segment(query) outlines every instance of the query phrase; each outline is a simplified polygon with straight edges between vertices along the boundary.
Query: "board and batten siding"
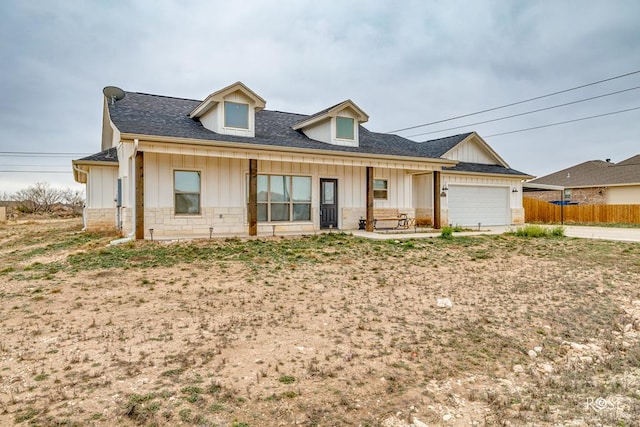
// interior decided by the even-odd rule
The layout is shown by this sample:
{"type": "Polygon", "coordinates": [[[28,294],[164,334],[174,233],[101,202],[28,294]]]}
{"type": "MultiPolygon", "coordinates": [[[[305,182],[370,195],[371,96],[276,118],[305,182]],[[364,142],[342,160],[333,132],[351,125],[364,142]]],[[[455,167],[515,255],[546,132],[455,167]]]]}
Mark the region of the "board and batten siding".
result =
{"type": "Polygon", "coordinates": [[[243,207],[245,189],[243,184],[244,180],[242,171],[248,168],[240,159],[218,158],[212,158],[182,155],[170,155],[145,152],[145,208],[172,208],[174,203],[174,170],[198,171],[201,175],[201,206],[205,207],[230,206],[243,207]]]}
{"type": "MultiPolygon", "coordinates": [[[[247,197],[246,180],[249,172],[247,159],[157,153],[145,151],[145,166],[145,228],[153,228],[156,236],[181,233],[185,235],[196,233],[203,234],[211,225],[218,231],[243,232],[247,221],[246,205],[247,197]],[[191,170],[201,172],[201,215],[186,216],[174,214],[174,174],[175,170],[191,170]]],[[[258,160],[258,174],[308,176],[312,178],[312,221],[307,223],[310,229],[318,229],[319,184],[321,178],[338,179],[339,227],[349,229],[357,227],[358,219],[366,214],[366,167],[334,164],[286,162],[266,160],[258,160]]],[[[389,169],[375,169],[376,178],[387,179],[389,199],[385,200],[376,200],[375,208],[400,208],[408,212],[412,207],[413,192],[412,188],[413,176],[403,170],[389,169]]],[[[278,223],[278,227],[297,227],[299,223],[278,223]]]]}
{"type": "Polygon", "coordinates": [[[86,206],[89,208],[114,208],[117,189],[117,183],[118,167],[113,167],[90,166],[91,169],[88,178],[86,190],[86,206]]]}
{"type": "MultiPolygon", "coordinates": [[[[246,200],[246,176],[248,172],[248,162],[237,159],[219,158],[210,158],[193,156],[162,154],[147,152],[145,156],[145,207],[153,208],[160,207],[171,207],[173,203],[173,170],[192,170],[201,172],[201,182],[202,206],[225,206],[244,207],[246,200]]],[[[318,203],[319,185],[319,178],[336,178],[339,182],[339,202],[341,207],[365,207],[366,202],[365,185],[366,168],[337,165],[258,161],[258,173],[308,176],[312,177],[312,191],[313,203],[318,203]]],[[[410,207],[412,198],[412,176],[401,170],[387,169],[377,169],[375,179],[387,179],[389,188],[387,200],[376,200],[376,207],[410,207]]]]}
{"type": "Polygon", "coordinates": [[[340,208],[358,208],[365,207],[366,203],[366,197],[364,185],[366,172],[365,168],[337,165],[316,164],[263,161],[258,161],[258,174],[275,174],[309,176],[312,178],[312,206],[316,208],[319,204],[319,182],[320,178],[333,178],[338,179],[338,202],[340,208]]]}
{"type": "Polygon", "coordinates": [[[90,230],[113,229],[116,225],[116,200],[118,167],[99,166],[91,165],[86,185],[86,195],[85,208],[83,211],[83,218],[86,229],[90,230]]]}
{"type": "Polygon", "coordinates": [[[405,209],[413,207],[412,202],[412,187],[413,183],[412,176],[407,173],[403,170],[393,169],[376,169],[374,172],[374,179],[387,179],[388,198],[386,200],[380,199],[374,199],[374,208],[381,208],[385,209],[392,208],[396,208],[405,209]]]}
{"type": "Polygon", "coordinates": [[[471,141],[465,143],[457,146],[445,155],[446,159],[455,160],[473,163],[488,164],[497,164],[496,159],[489,153],[475,142],[471,141]]]}
{"type": "Polygon", "coordinates": [[[433,174],[422,174],[413,176],[413,200],[415,208],[432,209],[433,207],[433,174]]]}

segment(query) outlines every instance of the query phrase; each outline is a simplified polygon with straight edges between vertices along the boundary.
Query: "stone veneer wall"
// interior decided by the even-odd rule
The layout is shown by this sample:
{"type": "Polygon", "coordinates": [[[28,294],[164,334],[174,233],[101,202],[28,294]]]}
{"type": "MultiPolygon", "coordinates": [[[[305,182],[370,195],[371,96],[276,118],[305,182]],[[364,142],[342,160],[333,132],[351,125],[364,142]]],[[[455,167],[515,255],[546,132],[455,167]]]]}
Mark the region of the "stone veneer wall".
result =
{"type": "Polygon", "coordinates": [[[111,229],[116,229],[116,208],[85,208],[86,229],[93,231],[111,229]]]}
{"type": "Polygon", "coordinates": [[[440,222],[441,227],[444,227],[449,226],[448,209],[443,209],[445,208],[441,209],[440,222]]]}
{"type": "Polygon", "coordinates": [[[203,208],[201,215],[175,215],[172,208],[145,208],[144,214],[145,238],[151,238],[149,229],[153,229],[153,237],[185,237],[208,236],[210,231],[210,227],[213,227],[213,234],[239,234],[247,231],[244,209],[240,208],[203,208]]]}
{"type": "MultiPolygon", "coordinates": [[[[213,236],[222,234],[229,235],[237,234],[242,236],[248,232],[245,209],[241,208],[203,208],[202,215],[173,215],[173,208],[145,208],[145,239],[150,239],[151,235],[149,229],[153,229],[153,239],[172,238],[204,237],[209,236],[209,229],[213,226],[213,236]]],[[[318,225],[311,222],[284,222],[280,223],[258,223],[258,234],[279,233],[313,233],[317,231],[318,225]]],[[[366,218],[366,208],[342,208],[342,230],[357,230],[359,225],[359,220],[366,218]]],[[[131,232],[131,209],[123,209],[123,231],[125,235],[131,232]]],[[[393,208],[394,214],[406,212],[409,218],[415,218],[418,210],[411,208],[393,208]]],[[[374,209],[375,214],[385,216],[390,209],[374,209]]],[[[420,214],[431,218],[431,210],[426,210],[420,214]]],[[[312,213],[313,217],[317,217],[317,209],[313,208],[312,213]]]]}
{"type": "Polygon", "coordinates": [[[366,208],[342,208],[342,229],[347,230],[357,230],[359,226],[359,219],[366,219],[366,208]]]}
{"type": "MultiPolygon", "coordinates": [[[[431,208],[416,208],[415,211],[415,217],[418,221],[422,220],[423,221],[430,221],[431,225],[433,225],[433,209],[431,208]]],[[[420,224],[418,225],[422,225],[424,224],[420,224]]]]}
{"type": "Polygon", "coordinates": [[[519,225],[524,224],[525,222],[525,212],[524,208],[513,208],[511,209],[512,219],[512,224],[519,225]]]}

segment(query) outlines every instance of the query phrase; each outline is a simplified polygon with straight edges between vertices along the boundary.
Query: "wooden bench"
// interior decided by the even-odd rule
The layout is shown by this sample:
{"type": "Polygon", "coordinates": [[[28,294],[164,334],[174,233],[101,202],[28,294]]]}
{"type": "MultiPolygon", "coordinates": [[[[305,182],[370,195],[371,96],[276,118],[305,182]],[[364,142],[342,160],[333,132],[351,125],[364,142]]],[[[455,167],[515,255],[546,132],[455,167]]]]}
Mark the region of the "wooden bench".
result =
{"type": "Polygon", "coordinates": [[[409,228],[409,223],[410,221],[406,213],[402,213],[395,216],[388,216],[378,217],[374,218],[373,225],[373,229],[405,229],[409,228]],[[391,222],[395,224],[393,227],[379,227],[377,222],[391,222]]]}

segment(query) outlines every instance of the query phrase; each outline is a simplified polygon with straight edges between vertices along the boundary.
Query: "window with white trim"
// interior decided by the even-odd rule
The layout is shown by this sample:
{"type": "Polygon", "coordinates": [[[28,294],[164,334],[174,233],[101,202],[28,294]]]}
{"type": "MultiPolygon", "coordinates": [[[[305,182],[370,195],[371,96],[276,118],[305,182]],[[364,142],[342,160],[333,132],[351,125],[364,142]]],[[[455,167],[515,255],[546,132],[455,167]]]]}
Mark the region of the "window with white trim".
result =
{"type": "MultiPolygon", "coordinates": [[[[257,218],[259,222],[286,222],[307,221],[311,221],[311,177],[282,175],[258,175],[257,180],[257,218]]],[[[248,202],[248,177],[247,179],[247,204],[248,202]]]]}
{"type": "Polygon", "coordinates": [[[249,128],[249,119],[248,115],[249,111],[249,107],[248,104],[225,101],[224,104],[224,119],[225,127],[229,127],[247,129],[249,128]]]}
{"type": "Polygon", "coordinates": [[[176,170],[174,173],[174,206],[175,214],[200,214],[200,200],[201,186],[200,171],[192,171],[176,170]]]}
{"type": "Polygon", "coordinates": [[[336,119],[336,138],[343,139],[354,140],[354,120],[353,118],[337,116],[336,119]]]}
{"type": "Polygon", "coordinates": [[[373,187],[374,199],[378,199],[387,200],[388,198],[388,180],[384,179],[373,179],[373,187]]]}

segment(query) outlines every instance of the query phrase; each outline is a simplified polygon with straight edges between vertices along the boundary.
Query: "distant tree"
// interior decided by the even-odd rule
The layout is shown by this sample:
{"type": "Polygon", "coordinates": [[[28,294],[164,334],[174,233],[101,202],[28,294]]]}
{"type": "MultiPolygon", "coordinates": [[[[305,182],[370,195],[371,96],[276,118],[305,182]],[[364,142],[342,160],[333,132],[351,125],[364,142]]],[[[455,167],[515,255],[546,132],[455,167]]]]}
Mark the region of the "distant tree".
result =
{"type": "Polygon", "coordinates": [[[63,191],[58,189],[53,188],[52,189],[48,183],[40,182],[25,189],[17,191],[12,198],[18,203],[17,208],[20,211],[24,213],[52,213],[55,205],[63,200],[63,191]]]}
{"type": "Polygon", "coordinates": [[[8,201],[13,200],[13,196],[9,193],[5,191],[1,192],[0,193],[0,201],[8,201]]]}
{"type": "Polygon", "coordinates": [[[62,196],[62,201],[72,207],[76,213],[81,213],[84,202],[84,192],[81,190],[75,190],[68,188],[61,190],[62,196]]]}

